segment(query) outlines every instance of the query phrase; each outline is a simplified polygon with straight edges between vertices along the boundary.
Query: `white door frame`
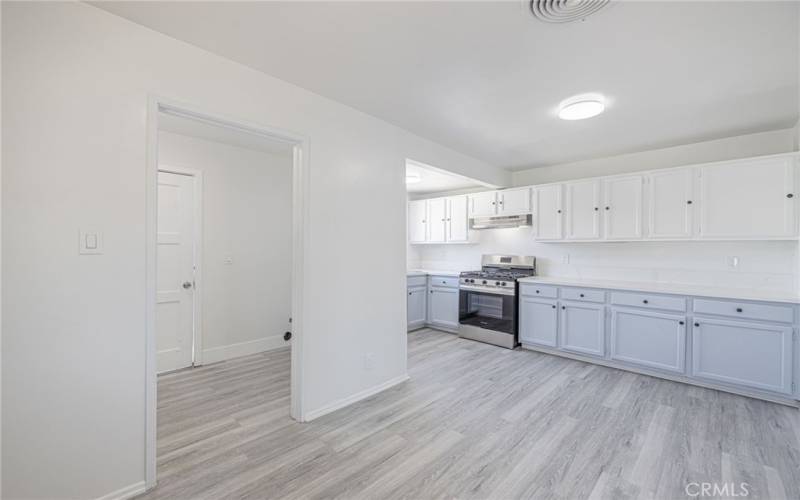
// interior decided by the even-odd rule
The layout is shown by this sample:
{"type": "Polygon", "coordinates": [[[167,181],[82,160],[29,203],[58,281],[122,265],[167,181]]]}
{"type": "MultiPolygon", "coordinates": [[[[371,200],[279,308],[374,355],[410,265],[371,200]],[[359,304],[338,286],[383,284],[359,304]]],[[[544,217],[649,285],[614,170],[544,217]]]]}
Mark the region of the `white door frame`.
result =
{"type": "Polygon", "coordinates": [[[309,139],[303,135],[215,113],[207,112],[198,107],[151,94],[148,99],[147,114],[146,184],[146,238],[145,261],[146,270],[145,343],[146,352],[145,371],[145,481],[147,490],[156,485],[156,423],[157,393],[155,327],[156,289],[157,205],[158,141],[158,127],[159,113],[163,112],[207,123],[286,142],[293,145],[292,216],[292,307],[291,392],[291,417],[298,421],[305,421],[305,408],[303,394],[303,373],[304,277],[304,267],[306,258],[309,226],[308,221],[309,191],[309,139]]]}
{"type": "Polygon", "coordinates": [[[193,313],[192,340],[192,366],[198,366],[203,364],[202,355],[202,291],[202,266],[203,244],[202,230],[203,226],[202,220],[203,214],[202,205],[203,187],[203,176],[202,171],[193,168],[179,167],[163,164],[158,164],[158,172],[162,172],[188,176],[194,179],[192,184],[194,205],[192,209],[193,217],[193,274],[192,309],[193,313]]]}

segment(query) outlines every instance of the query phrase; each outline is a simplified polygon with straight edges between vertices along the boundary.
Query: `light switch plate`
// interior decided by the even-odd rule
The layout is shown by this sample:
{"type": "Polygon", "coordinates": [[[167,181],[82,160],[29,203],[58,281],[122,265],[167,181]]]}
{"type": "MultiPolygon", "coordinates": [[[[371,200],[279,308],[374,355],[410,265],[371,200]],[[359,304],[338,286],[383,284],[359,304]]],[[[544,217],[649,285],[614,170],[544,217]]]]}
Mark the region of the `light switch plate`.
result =
{"type": "Polygon", "coordinates": [[[86,255],[95,255],[103,253],[103,237],[102,232],[93,230],[79,230],[79,254],[86,255]]]}

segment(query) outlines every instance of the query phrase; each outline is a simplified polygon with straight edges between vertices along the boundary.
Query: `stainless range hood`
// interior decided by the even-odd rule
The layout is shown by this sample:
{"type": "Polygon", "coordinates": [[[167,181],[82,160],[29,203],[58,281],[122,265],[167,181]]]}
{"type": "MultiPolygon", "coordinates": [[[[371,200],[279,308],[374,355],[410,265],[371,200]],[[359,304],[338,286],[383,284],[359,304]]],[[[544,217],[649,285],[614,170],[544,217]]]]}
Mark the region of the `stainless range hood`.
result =
{"type": "Polygon", "coordinates": [[[532,225],[532,214],[527,214],[525,215],[501,216],[495,216],[475,217],[470,219],[470,228],[475,230],[486,229],[509,228],[532,225]]]}

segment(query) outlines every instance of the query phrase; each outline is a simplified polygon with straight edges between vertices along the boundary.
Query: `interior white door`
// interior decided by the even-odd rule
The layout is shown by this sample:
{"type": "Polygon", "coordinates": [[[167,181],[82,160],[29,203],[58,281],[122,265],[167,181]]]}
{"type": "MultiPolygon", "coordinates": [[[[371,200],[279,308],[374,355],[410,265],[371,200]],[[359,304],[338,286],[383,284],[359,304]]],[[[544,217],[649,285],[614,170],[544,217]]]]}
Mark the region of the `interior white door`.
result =
{"type": "Polygon", "coordinates": [[[531,212],[531,192],[530,188],[524,188],[520,189],[514,189],[499,191],[497,195],[498,197],[498,214],[503,215],[517,215],[526,214],[531,212]]]}
{"type": "Polygon", "coordinates": [[[617,177],[604,180],[603,184],[604,200],[604,233],[606,239],[616,239],[620,240],[637,239],[642,238],[642,176],[637,175],[633,176],[617,177]]]}
{"type": "Polygon", "coordinates": [[[159,171],[158,176],[157,253],[157,286],[156,331],[157,371],[162,372],[187,367],[193,365],[194,295],[194,177],[159,171]]]}
{"type": "Polygon", "coordinates": [[[549,185],[536,188],[534,216],[536,221],[535,226],[535,230],[536,238],[542,240],[557,240],[563,238],[562,219],[562,184],[549,185]]]}
{"type": "Polygon", "coordinates": [[[598,180],[585,180],[565,183],[566,200],[564,214],[566,221],[566,239],[583,240],[596,239],[600,238],[600,218],[599,213],[600,201],[600,184],[598,180]]]}
{"type": "Polygon", "coordinates": [[[427,235],[427,200],[417,200],[408,202],[408,219],[409,241],[411,243],[422,243],[426,241],[427,235]]]}
{"type": "Polygon", "coordinates": [[[664,238],[674,239],[691,238],[693,234],[693,210],[698,205],[694,202],[693,189],[693,169],[689,168],[673,169],[648,174],[649,228],[648,237],[653,238],[664,238]]]}
{"type": "Polygon", "coordinates": [[[762,239],[792,237],[797,234],[796,213],[797,194],[794,190],[794,159],[782,157],[711,165],[700,168],[701,219],[700,224],[700,237],[714,239],[762,239]]]}
{"type": "Polygon", "coordinates": [[[443,198],[428,200],[428,242],[446,242],[446,236],[447,200],[443,198]]]}
{"type": "Polygon", "coordinates": [[[468,224],[467,201],[466,195],[461,195],[447,198],[447,240],[450,242],[464,242],[468,241],[468,224]]]}
{"type": "Polygon", "coordinates": [[[488,191],[469,195],[469,213],[470,217],[489,216],[494,216],[497,212],[497,193],[494,191],[488,191]]]}

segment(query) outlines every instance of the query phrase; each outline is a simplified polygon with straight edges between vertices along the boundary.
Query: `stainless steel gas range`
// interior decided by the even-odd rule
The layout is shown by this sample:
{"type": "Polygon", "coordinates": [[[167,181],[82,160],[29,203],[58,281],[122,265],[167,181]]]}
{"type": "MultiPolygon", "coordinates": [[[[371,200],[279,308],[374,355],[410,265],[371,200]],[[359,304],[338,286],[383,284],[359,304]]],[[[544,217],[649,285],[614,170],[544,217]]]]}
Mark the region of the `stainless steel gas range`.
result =
{"type": "Polygon", "coordinates": [[[484,342],[511,349],[518,346],[518,278],[535,275],[535,256],[482,255],[482,270],[460,273],[459,310],[459,337],[484,342]]]}

